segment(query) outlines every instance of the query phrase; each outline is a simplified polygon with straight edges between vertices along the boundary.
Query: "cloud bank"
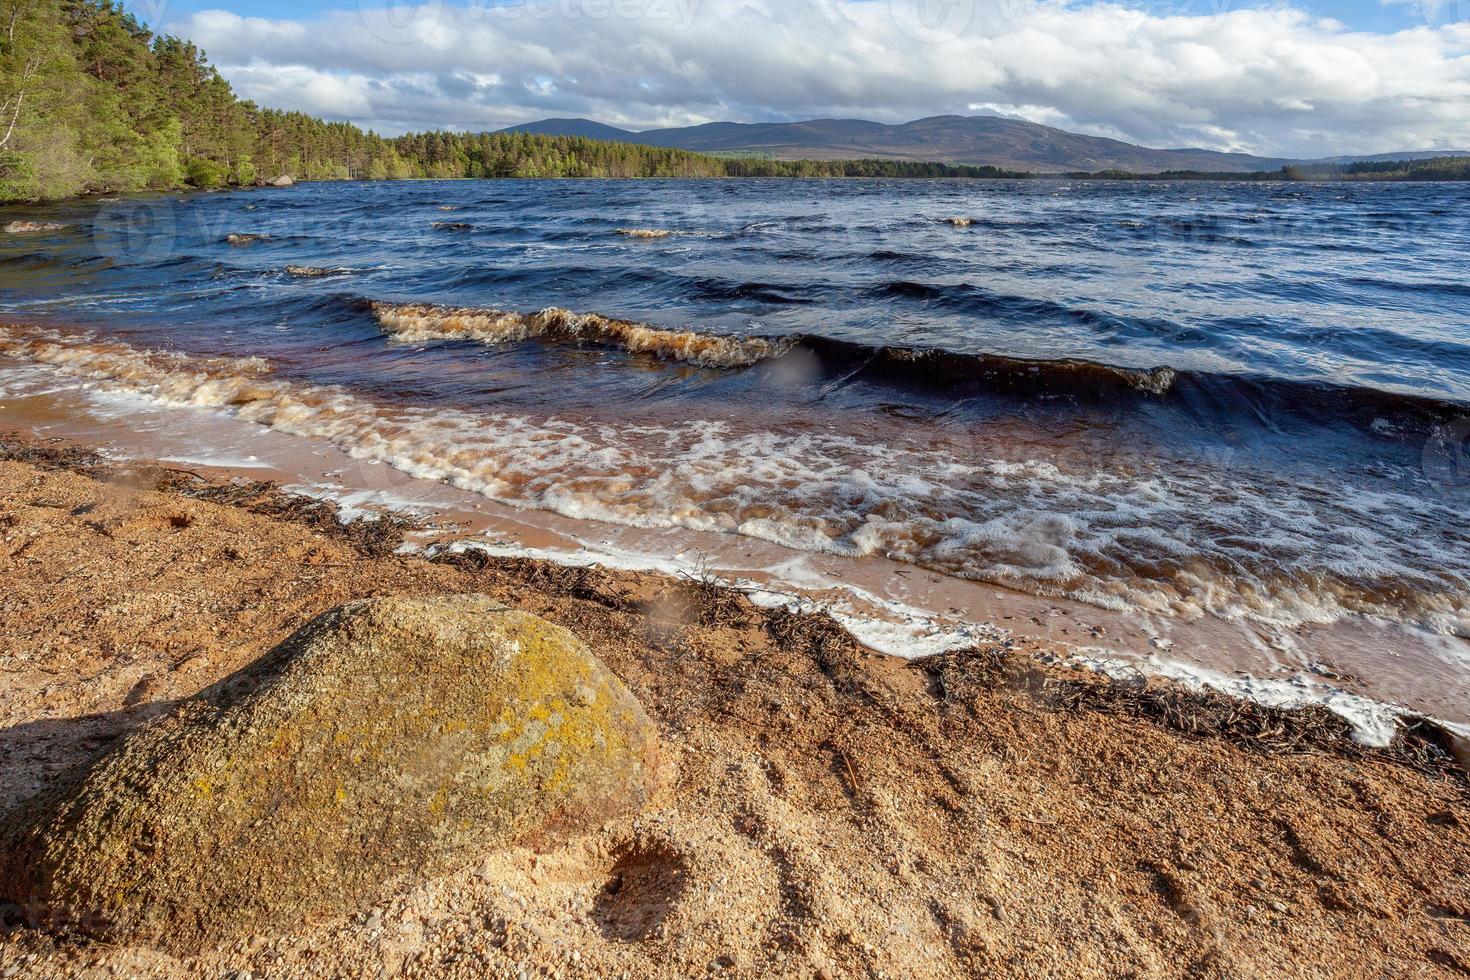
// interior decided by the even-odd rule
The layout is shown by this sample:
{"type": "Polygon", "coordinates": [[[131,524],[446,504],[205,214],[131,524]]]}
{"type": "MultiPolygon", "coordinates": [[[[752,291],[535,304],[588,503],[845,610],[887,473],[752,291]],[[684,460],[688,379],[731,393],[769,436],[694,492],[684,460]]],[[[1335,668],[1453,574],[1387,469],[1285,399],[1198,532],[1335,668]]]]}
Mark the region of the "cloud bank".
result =
{"type": "Polygon", "coordinates": [[[491,129],[548,116],[586,116],[636,129],[720,120],[763,121],[839,116],[896,122],[939,113],[1000,112],[1070,129],[1158,146],[1202,146],[1292,157],[1470,146],[1470,23],[1440,5],[1424,25],[1389,34],[1363,33],[1289,7],[1229,9],[1226,0],[1183,0],[1180,9],[1012,0],[526,0],[512,3],[379,0],[343,0],[351,8],[295,22],[204,11],[168,28],[199,43],[243,95],[265,105],[351,120],[389,134],[430,128],[491,129]]]}

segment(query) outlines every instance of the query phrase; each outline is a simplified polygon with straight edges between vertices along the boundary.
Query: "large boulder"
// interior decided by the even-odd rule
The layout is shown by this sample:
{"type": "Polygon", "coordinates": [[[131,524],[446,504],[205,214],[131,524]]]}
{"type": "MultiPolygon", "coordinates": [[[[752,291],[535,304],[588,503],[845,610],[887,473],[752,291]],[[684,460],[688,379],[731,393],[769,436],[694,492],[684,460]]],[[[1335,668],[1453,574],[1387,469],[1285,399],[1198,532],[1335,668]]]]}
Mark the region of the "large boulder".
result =
{"type": "Polygon", "coordinates": [[[286,188],[293,187],[295,183],[294,179],[288,175],[282,175],[265,182],[265,186],[276,188],[286,188]]]}
{"type": "Polygon", "coordinates": [[[253,934],[290,930],[309,916],[359,910],[381,897],[394,879],[435,874],[491,847],[547,843],[639,811],[653,790],[658,752],[655,726],[623,684],[571,632],[478,595],[432,598],[384,598],[355,602],[318,618],[252,665],[135,733],[0,820],[0,897],[20,904],[24,917],[180,953],[253,934]]]}

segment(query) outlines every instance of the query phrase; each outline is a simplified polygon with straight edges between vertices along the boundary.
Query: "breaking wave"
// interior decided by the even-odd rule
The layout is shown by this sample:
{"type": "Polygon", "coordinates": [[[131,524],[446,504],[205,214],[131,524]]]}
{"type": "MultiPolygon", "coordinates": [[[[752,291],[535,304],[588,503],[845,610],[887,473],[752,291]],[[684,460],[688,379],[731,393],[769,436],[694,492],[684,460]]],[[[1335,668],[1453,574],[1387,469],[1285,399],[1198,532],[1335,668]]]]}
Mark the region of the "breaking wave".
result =
{"type": "MultiPolygon", "coordinates": [[[[1470,637],[1470,542],[1450,504],[1395,493],[1340,486],[1332,493],[1279,476],[1177,460],[1151,459],[1115,469],[1085,460],[1068,467],[1047,459],[1006,458],[1016,445],[1006,432],[976,434],[973,441],[887,441],[813,429],[801,420],[765,428],[742,426],[737,420],[601,421],[376,403],[345,388],[286,380],[259,359],[199,358],[15,326],[0,328],[0,355],[50,366],[98,391],[144,397],[162,404],[220,411],[285,433],[325,440],[357,458],[380,461],[416,477],[446,482],[511,505],[638,527],[679,527],[744,535],[799,549],[854,556],[878,555],[963,577],[1108,606],[1187,616],[1208,613],[1287,625],[1362,613],[1470,637]]],[[[463,329],[502,329],[470,318],[463,329]]]]}
{"type": "MultiPolygon", "coordinates": [[[[712,369],[743,369],[788,356],[803,356],[819,378],[869,378],[898,387],[1032,397],[1061,397],[1112,404],[1129,397],[1159,398],[1196,417],[1213,421],[1239,417],[1301,418],[1382,431],[1386,423],[1401,432],[1425,434],[1437,427],[1470,417],[1470,405],[1382,389],[1239,374],[1179,370],[1170,366],[1128,367],[1075,358],[1037,359],[938,348],[867,344],[817,335],[734,335],[672,328],[553,307],[532,313],[486,308],[349,299],[352,304],[366,303],[389,338],[405,344],[471,340],[496,346],[531,339],[597,344],[712,369]]],[[[909,288],[902,282],[886,289],[909,288]]]]}
{"type": "Polygon", "coordinates": [[[1161,394],[1168,390],[1176,374],[1171,368],[1130,369],[1077,360],[1036,361],[981,354],[959,353],[936,348],[877,347],[800,334],[784,336],[740,336],[671,329],[589,313],[575,313],[555,307],[532,313],[485,308],[368,302],[382,329],[395,341],[406,343],[472,340],[494,345],[537,338],[601,344],[709,368],[738,369],[783,356],[800,347],[817,356],[832,370],[846,373],[856,369],[930,381],[986,381],[998,387],[1024,380],[1028,385],[1079,390],[1104,386],[1161,394]]]}
{"type": "Polygon", "coordinates": [[[711,368],[742,368],[785,353],[792,342],[760,337],[740,337],[671,330],[590,313],[579,314],[555,307],[530,314],[490,309],[445,307],[425,304],[394,304],[374,302],[371,307],[383,329],[396,341],[407,343],[465,340],[494,344],[519,341],[534,337],[575,342],[600,343],[634,352],[711,368]]]}

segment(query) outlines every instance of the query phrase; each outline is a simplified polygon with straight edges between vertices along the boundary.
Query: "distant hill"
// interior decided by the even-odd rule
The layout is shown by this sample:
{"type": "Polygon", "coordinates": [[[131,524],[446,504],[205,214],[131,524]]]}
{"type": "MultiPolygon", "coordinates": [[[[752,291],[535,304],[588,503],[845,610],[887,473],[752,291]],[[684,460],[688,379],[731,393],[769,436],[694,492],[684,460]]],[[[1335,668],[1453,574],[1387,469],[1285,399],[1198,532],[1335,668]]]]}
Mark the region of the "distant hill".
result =
{"type": "Polygon", "coordinates": [[[1442,151],[1409,151],[1364,155],[1354,155],[1331,157],[1301,162],[1308,163],[1332,164],[1375,163],[1405,161],[1420,161],[1434,159],[1457,157],[1470,157],[1470,150],[1444,150],[1442,151]]]}
{"type": "Polygon", "coordinates": [[[644,142],[637,139],[637,133],[590,120],[577,118],[552,118],[512,127],[497,131],[503,133],[530,133],[554,136],[571,136],[610,141],[633,142],[644,142]]]}
{"type": "Polygon", "coordinates": [[[1090,172],[1117,170],[1139,173],[1170,171],[1198,171],[1222,173],[1273,171],[1290,164],[1413,159],[1458,155],[1450,151],[1401,153],[1307,161],[1189,148],[1156,149],[1107,138],[1084,135],[1009,117],[944,115],[893,125],[854,119],[822,119],[790,123],[711,123],[697,126],[634,132],[583,119],[550,119],[514,127],[505,131],[584,136],[716,154],[765,154],[778,159],[844,160],[857,158],[926,161],[996,167],[1027,172],[1090,172]]]}
{"type": "Polygon", "coordinates": [[[558,119],[529,123],[510,130],[555,135],[593,135],[596,131],[610,134],[599,137],[707,153],[761,153],[780,159],[830,160],[864,158],[985,165],[1030,172],[1100,171],[1112,169],[1140,172],[1175,170],[1242,172],[1277,169],[1293,161],[1197,149],[1153,149],[1111,139],[1081,135],[1027,121],[995,116],[951,116],[931,117],[895,126],[857,119],[823,119],[792,123],[749,124],[720,122],[691,127],[632,132],[585,120],[558,119]]]}

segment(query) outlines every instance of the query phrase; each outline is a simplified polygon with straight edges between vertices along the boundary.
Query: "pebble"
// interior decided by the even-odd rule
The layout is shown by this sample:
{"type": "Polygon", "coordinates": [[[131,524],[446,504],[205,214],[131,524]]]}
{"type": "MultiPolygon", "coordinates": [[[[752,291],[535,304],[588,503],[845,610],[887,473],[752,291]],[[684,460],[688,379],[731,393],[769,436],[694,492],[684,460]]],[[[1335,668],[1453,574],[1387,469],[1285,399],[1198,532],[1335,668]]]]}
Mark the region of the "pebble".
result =
{"type": "Polygon", "coordinates": [[[1286,913],[1288,910],[1288,906],[1280,901],[1274,901],[1269,905],[1276,913],[1286,913]]]}

